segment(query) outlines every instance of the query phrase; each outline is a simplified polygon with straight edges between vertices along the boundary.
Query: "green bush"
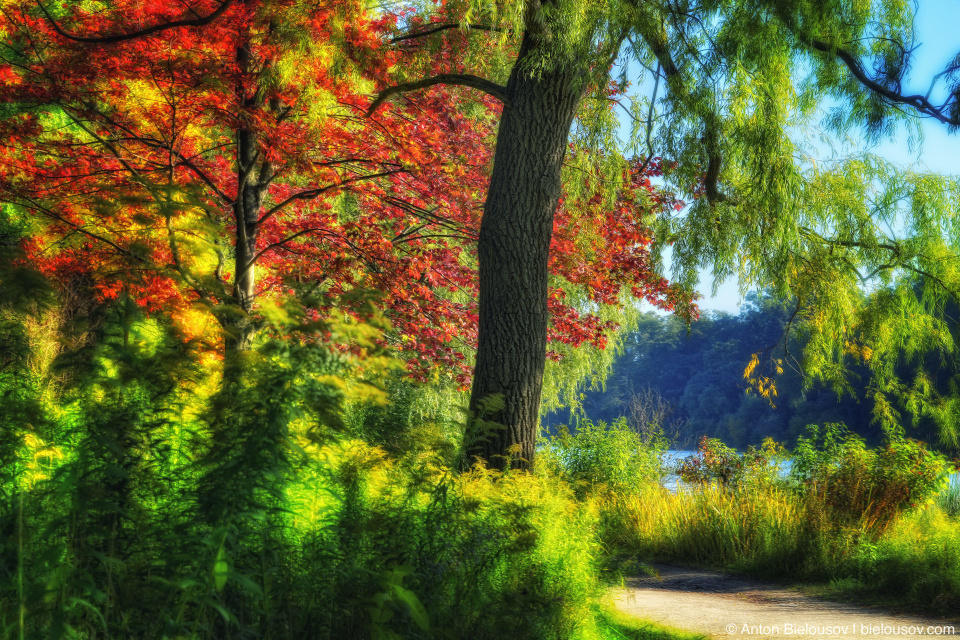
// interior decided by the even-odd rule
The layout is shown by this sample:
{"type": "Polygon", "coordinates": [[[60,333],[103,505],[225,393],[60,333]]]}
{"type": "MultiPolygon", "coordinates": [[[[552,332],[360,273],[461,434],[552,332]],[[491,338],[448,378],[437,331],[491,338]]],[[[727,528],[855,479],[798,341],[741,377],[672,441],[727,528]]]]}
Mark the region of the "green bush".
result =
{"type": "Polygon", "coordinates": [[[887,528],[902,511],[931,502],[948,478],[949,469],[946,458],[927,449],[923,443],[896,435],[889,436],[886,444],[875,449],[867,449],[862,438],[848,432],[843,425],[827,424],[822,429],[814,425],[808,428],[808,436],[799,438],[791,473],[799,491],[814,505],[822,505],[830,521],[837,527],[853,527],[869,532],[878,532],[887,528]]]}
{"type": "Polygon", "coordinates": [[[874,596],[893,597],[898,603],[907,602],[922,604],[933,610],[950,610],[954,612],[960,607],[960,534],[953,520],[935,508],[913,513],[890,526],[883,536],[871,542],[862,542],[849,557],[845,573],[856,578],[855,585],[874,596]]]}
{"type": "Polygon", "coordinates": [[[309,450],[318,462],[300,474],[301,482],[290,490],[290,511],[295,514],[294,530],[304,537],[299,570],[284,574],[289,604],[317,600],[325,606],[301,611],[300,637],[364,638],[371,637],[502,638],[591,638],[597,633],[594,606],[601,589],[596,575],[599,549],[593,533],[594,516],[589,505],[577,504],[565,483],[520,472],[501,474],[478,469],[457,476],[428,457],[399,463],[360,441],[352,441],[309,450]]]}
{"type": "Polygon", "coordinates": [[[632,491],[640,486],[660,480],[664,473],[663,455],[668,444],[660,438],[645,442],[641,436],[629,426],[623,417],[609,424],[602,422],[594,423],[589,420],[582,420],[574,433],[564,430],[558,435],[549,439],[538,454],[538,466],[558,475],[577,487],[581,495],[588,489],[603,486],[614,491],[632,491]]]}

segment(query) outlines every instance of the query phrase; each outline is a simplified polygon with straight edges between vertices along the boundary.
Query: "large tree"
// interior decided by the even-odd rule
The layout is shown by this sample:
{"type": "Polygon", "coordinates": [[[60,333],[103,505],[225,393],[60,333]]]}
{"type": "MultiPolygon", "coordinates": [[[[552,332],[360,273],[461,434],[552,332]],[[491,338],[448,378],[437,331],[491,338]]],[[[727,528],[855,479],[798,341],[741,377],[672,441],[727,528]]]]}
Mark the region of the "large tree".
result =
{"type": "MultiPolygon", "coordinates": [[[[924,177],[897,171],[869,158],[821,169],[811,168],[800,138],[825,90],[838,85],[832,67],[808,52],[837,47],[797,35],[797,25],[812,21],[841,41],[852,41],[881,15],[884,30],[903,28],[911,19],[900,2],[832,3],[843,10],[818,14],[820,4],[743,1],[664,2],[538,0],[524,3],[446,2],[424,8],[394,40],[404,48],[417,41],[428,56],[447,49],[435,41],[456,38],[463,66],[444,73],[408,78],[382,91],[370,110],[392,95],[438,85],[460,85],[483,91],[503,103],[492,176],[479,237],[480,277],[479,345],[470,404],[474,416],[502,426],[476,441],[470,452],[496,465],[532,463],[545,356],[550,241],[553,222],[565,184],[565,164],[571,132],[593,152],[610,152],[610,139],[596,134],[594,102],[606,100],[609,83],[636,74],[651,91],[640,108],[630,110],[637,121],[634,143],[649,159],[656,154],[670,158],[668,182],[694,201],[682,214],[661,216],[657,228],[661,245],[673,244],[674,265],[682,283],[693,286],[702,267],[711,267],[718,281],[736,273],[744,284],[773,284],[780,295],[795,294],[820,339],[811,342],[810,368],[819,374],[841,377],[845,350],[850,347],[851,309],[860,302],[862,284],[879,283],[897,301],[887,305],[882,325],[906,311],[936,311],[933,299],[910,303],[904,287],[909,276],[926,272],[939,297],[957,290],[948,282],[956,243],[941,232],[954,195],[924,177]],[[913,235],[907,243],[887,230],[904,222],[913,235]]],[[[913,334],[915,339],[933,339],[936,329],[913,334]]]]}

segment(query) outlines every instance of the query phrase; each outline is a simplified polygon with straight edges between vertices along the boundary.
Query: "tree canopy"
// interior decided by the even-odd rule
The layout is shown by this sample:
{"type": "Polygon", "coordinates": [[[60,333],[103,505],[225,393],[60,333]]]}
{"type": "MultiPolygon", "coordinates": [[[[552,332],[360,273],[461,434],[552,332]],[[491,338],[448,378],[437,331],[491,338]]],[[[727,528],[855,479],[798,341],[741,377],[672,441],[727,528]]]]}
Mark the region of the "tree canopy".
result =
{"type": "MultiPolygon", "coordinates": [[[[227,351],[249,349],[263,320],[260,308],[292,295],[314,314],[345,306],[360,314],[358,291],[378,290],[377,305],[393,323],[387,339],[406,356],[410,370],[423,380],[439,369],[465,386],[475,340],[475,243],[489,170],[492,104],[438,92],[380,110],[372,120],[364,117],[369,91],[391,68],[414,63],[437,71],[451,64],[442,54],[430,59],[389,45],[387,34],[400,16],[370,14],[360,5],[242,2],[200,3],[191,18],[168,3],[113,3],[97,9],[10,3],[4,15],[2,194],[6,214],[25,229],[22,245],[29,261],[64,284],[79,273],[90,279],[101,300],[129,294],[146,308],[172,314],[200,335],[206,313],[217,319],[227,351]]],[[[648,265],[646,250],[651,240],[639,212],[668,205],[669,195],[657,195],[650,181],[658,166],[624,166],[619,188],[601,190],[601,180],[581,181],[582,207],[569,208],[558,219],[551,268],[557,279],[550,296],[551,338],[562,350],[587,342],[602,348],[616,323],[582,307],[586,299],[614,305],[625,282],[641,297],[662,298],[668,286],[648,265]]]]}
{"type": "MultiPolygon", "coordinates": [[[[956,280],[956,181],[903,171],[870,156],[817,164],[807,141],[826,98],[836,102],[826,125],[840,132],[862,127],[876,137],[893,123],[921,115],[955,125],[956,90],[941,105],[901,92],[914,39],[910,6],[890,0],[862,3],[555,1],[525,3],[443,2],[368,11],[362,4],[226,1],[190,6],[120,1],[67,7],[12,1],[4,3],[2,192],[6,214],[25,230],[21,247],[46,273],[83,273],[103,299],[125,292],[150,307],[201,310],[217,320],[228,352],[254,346],[263,303],[292,293],[311,314],[351,305],[351,292],[375,288],[394,328],[386,339],[407,354],[408,366],[424,379],[438,364],[466,385],[477,340],[471,411],[483,424],[503,426],[479,437],[473,453],[490,461],[519,445],[519,460],[532,461],[547,356],[579,366],[567,345],[607,346],[621,324],[605,311],[640,297],[692,319],[691,293],[701,268],[797,300],[795,317],[813,329],[804,358],[807,373],[842,385],[850,353],[872,370],[879,417],[890,425],[899,418],[885,398],[899,396],[946,423],[955,410],[950,399],[934,393],[921,374],[906,382],[895,375],[896,361],[936,346],[949,354],[954,347],[942,318],[945,303],[959,290],[956,280]],[[665,248],[671,247],[675,285],[662,279],[665,248]],[[621,111],[633,122],[628,141],[617,138],[621,111]]],[[[935,80],[953,87],[954,64],[935,80]]]]}
{"type": "Polygon", "coordinates": [[[491,445],[476,450],[487,458],[532,438],[530,405],[537,405],[541,366],[534,355],[543,351],[538,339],[519,350],[530,355],[508,358],[495,353],[507,343],[516,354],[519,337],[543,333],[541,315],[508,321],[504,310],[521,299],[531,309],[546,295],[535,279],[548,250],[516,247],[516,236],[549,238],[549,227],[519,227],[517,220],[550,220],[563,189],[576,189],[577,178],[562,168],[567,141],[584,144],[589,154],[626,161],[633,150],[641,163],[665,157],[664,185],[691,205],[653,220],[657,252],[671,245],[677,283],[692,288],[701,269],[710,268],[718,281],[735,274],[744,286],[771,286],[780,297],[796,296],[799,315],[817,329],[804,361],[812,376],[842,381],[849,349],[877,355],[866,360],[877,373],[876,399],[882,419],[893,423],[897,415],[883,413],[884,397],[909,392],[886,369],[905,346],[943,342],[942,303],[957,290],[954,280],[956,185],[950,179],[906,173],[868,156],[818,165],[805,138],[818,124],[820,103],[831,97],[839,103],[827,124],[840,132],[862,126],[876,136],[891,119],[911,117],[904,104],[949,122],[949,102],[935,113],[927,100],[899,96],[902,61],[912,42],[912,13],[905,3],[664,2],[555,3],[446,2],[422,7],[395,39],[404,46],[426,40],[447,44],[419,47],[426,53],[457,45],[464,63],[455,74],[425,75],[382,89],[379,98],[441,84],[470,86],[505,103],[484,220],[489,233],[480,235],[480,340],[471,407],[480,412],[483,397],[504,396],[507,406],[492,417],[509,428],[491,445]],[[630,81],[652,90],[628,108],[636,120],[631,141],[622,146],[612,137],[609,119],[595,117],[611,82],[620,87],[630,81]],[[551,186],[510,179],[545,161],[539,175],[550,175],[551,186]],[[924,275],[925,292],[917,299],[911,282],[924,275]],[[527,131],[549,132],[555,138],[523,139],[527,131]],[[501,56],[475,55],[496,46],[501,56]],[[544,257],[513,260],[518,253],[544,257]],[[492,267],[485,281],[484,255],[492,267]],[[859,295],[864,286],[873,292],[867,299],[859,295]]]}

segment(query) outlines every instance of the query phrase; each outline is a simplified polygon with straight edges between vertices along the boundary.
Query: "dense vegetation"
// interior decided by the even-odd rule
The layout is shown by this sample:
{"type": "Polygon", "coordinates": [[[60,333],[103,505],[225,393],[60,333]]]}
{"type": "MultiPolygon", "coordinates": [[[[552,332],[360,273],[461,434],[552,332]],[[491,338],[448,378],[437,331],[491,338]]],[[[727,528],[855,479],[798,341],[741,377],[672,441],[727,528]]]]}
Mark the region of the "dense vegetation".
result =
{"type": "Polygon", "coordinates": [[[960,127],[960,66],[954,63],[932,80],[948,89],[940,105],[902,91],[914,39],[912,16],[904,2],[472,0],[375,4],[356,0],[95,0],[80,2],[0,0],[0,636],[20,639],[532,639],[669,638],[672,633],[615,616],[604,597],[606,587],[649,560],[665,559],[887,591],[906,588],[908,606],[953,607],[960,582],[956,489],[946,486],[947,461],[904,433],[913,422],[950,445],[960,441],[954,312],[960,289],[960,182],[907,170],[867,154],[817,164],[798,132],[817,125],[824,96],[838,101],[826,130],[844,136],[863,126],[870,138],[918,114],[960,127]],[[694,287],[703,267],[771,292],[742,317],[698,317],[694,287]],[[769,439],[742,454],[710,437],[678,472],[686,484],[675,494],[664,489],[672,407],[687,429],[744,446],[774,434],[796,447],[789,476],[779,473],[784,447],[769,439]],[[587,409],[609,417],[539,438],[544,409],[582,404],[583,386],[603,378],[619,347],[627,349],[605,396],[587,396],[587,409]],[[870,414],[825,400],[838,390],[864,396],[870,414]],[[639,300],[676,314],[680,320],[638,314],[639,300]],[[674,283],[664,279],[666,247],[672,247],[674,283]],[[869,434],[872,449],[836,421],[869,434]],[[789,318],[772,300],[792,300],[789,318]]]}
{"type": "MultiPolygon", "coordinates": [[[[587,391],[582,403],[583,415],[595,421],[611,422],[624,415],[636,425],[651,421],[662,425],[680,447],[692,448],[703,434],[740,448],[760,444],[768,437],[793,445],[810,424],[842,423],[875,445],[882,441],[883,429],[876,419],[873,394],[875,387],[870,369],[850,356],[846,362],[849,372],[845,388],[834,387],[805,377],[801,360],[810,334],[794,317],[795,304],[780,303],[767,296],[749,295],[739,315],[711,312],[689,326],[674,317],[648,313],[639,319],[637,329],[624,338],[624,352],[615,362],[603,388],[587,391]],[[746,371],[748,367],[754,379],[759,371],[772,379],[775,393],[762,394],[746,371]]],[[[949,395],[958,373],[954,361],[941,351],[933,349],[899,361],[897,370],[902,380],[914,380],[928,370],[932,386],[949,395]]],[[[956,451],[955,443],[943,440],[936,424],[901,403],[894,404],[901,417],[900,426],[911,435],[949,452],[956,451]]],[[[577,420],[576,413],[558,412],[547,416],[547,424],[556,425],[577,420]]],[[[951,320],[951,331],[956,332],[956,324],[951,320]]]]}
{"type": "Polygon", "coordinates": [[[873,450],[866,447],[862,439],[836,424],[810,428],[792,455],[771,440],[740,455],[719,441],[703,438],[696,454],[678,469],[682,482],[674,492],[649,479],[658,477],[663,443],[647,442],[621,420],[611,425],[587,423],[583,432],[554,441],[549,457],[560,475],[595,498],[600,515],[600,535],[616,566],[628,571],[638,571],[637,562],[655,560],[725,569],[772,579],[814,583],[831,595],[940,614],[954,614],[960,605],[960,537],[957,530],[959,485],[949,480],[950,464],[917,441],[895,436],[873,450]]]}
{"type": "MultiPolygon", "coordinates": [[[[369,443],[352,436],[379,410],[356,387],[363,385],[347,358],[328,348],[291,339],[263,346],[252,373],[241,381],[243,401],[212,379],[195,352],[156,317],[148,317],[122,298],[69,320],[87,327],[79,348],[61,354],[53,366],[65,382],[51,388],[37,374],[37,355],[51,346],[38,337],[44,324],[60,320],[61,307],[4,312],[3,404],[0,540],[0,623],[4,637],[304,638],[419,637],[599,637],[599,547],[592,532],[597,515],[558,480],[521,473],[503,476],[481,469],[457,476],[453,434],[431,441],[429,433],[413,434],[405,417],[378,416],[381,430],[369,443]],[[384,451],[399,433],[387,434],[387,425],[403,435],[405,453],[384,451]],[[359,408],[350,412],[344,404],[351,396],[359,408]]],[[[326,326],[335,334],[351,328],[326,326]]]]}
{"type": "MultiPolygon", "coordinates": [[[[363,361],[305,339],[312,322],[282,325],[287,338],[263,345],[238,394],[218,381],[196,352],[165,323],[123,299],[63,318],[62,307],[33,299],[25,308],[8,299],[5,309],[2,412],[10,420],[2,434],[0,619],[5,637],[330,638],[456,637],[577,638],[659,637],[654,630],[619,623],[603,606],[604,584],[645,560],[683,561],[814,581],[839,580],[845,594],[906,591],[913,605],[951,606],[960,596],[960,548],[950,488],[942,506],[930,505],[948,476],[946,461],[915,442],[896,436],[874,451],[836,426],[812,433],[800,443],[787,481],[776,471],[785,452],[772,444],[743,456],[710,441],[682,474],[691,483],[675,495],[661,488],[667,442],[655,423],[638,433],[623,420],[611,425],[582,422],[580,430],[544,444],[537,473],[491,471],[479,466],[460,474],[464,430],[427,387],[394,381],[387,405],[371,399],[375,343],[363,361]],[[43,365],[36,356],[49,350],[50,324],[59,322],[61,337],[72,326],[77,346],[43,365]]],[[[324,325],[334,335],[359,335],[361,327],[324,325]]]]}

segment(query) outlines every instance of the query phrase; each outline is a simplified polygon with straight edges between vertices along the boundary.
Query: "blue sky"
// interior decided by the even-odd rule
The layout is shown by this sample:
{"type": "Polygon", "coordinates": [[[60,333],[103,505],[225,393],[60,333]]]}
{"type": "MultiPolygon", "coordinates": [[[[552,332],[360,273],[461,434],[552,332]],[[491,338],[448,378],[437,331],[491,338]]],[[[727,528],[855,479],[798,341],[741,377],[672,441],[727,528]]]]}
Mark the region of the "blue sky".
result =
{"type": "MultiPolygon", "coordinates": [[[[960,0],[918,0],[917,28],[919,48],[915,51],[914,64],[904,90],[909,93],[926,94],[931,78],[945,67],[960,50],[960,0]]],[[[945,126],[930,120],[924,120],[921,125],[922,141],[912,152],[909,148],[908,133],[902,126],[892,139],[885,140],[871,148],[861,144],[860,149],[878,154],[897,164],[949,175],[960,175],[960,132],[949,134],[945,126]]],[[[716,296],[701,299],[701,308],[737,313],[741,301],[736,281],[727,281],[719,289],[716,296]]],[[[700,289],[705,296],[709,295],[711,282],[709,274],[705,274],[700,289]]]]}

